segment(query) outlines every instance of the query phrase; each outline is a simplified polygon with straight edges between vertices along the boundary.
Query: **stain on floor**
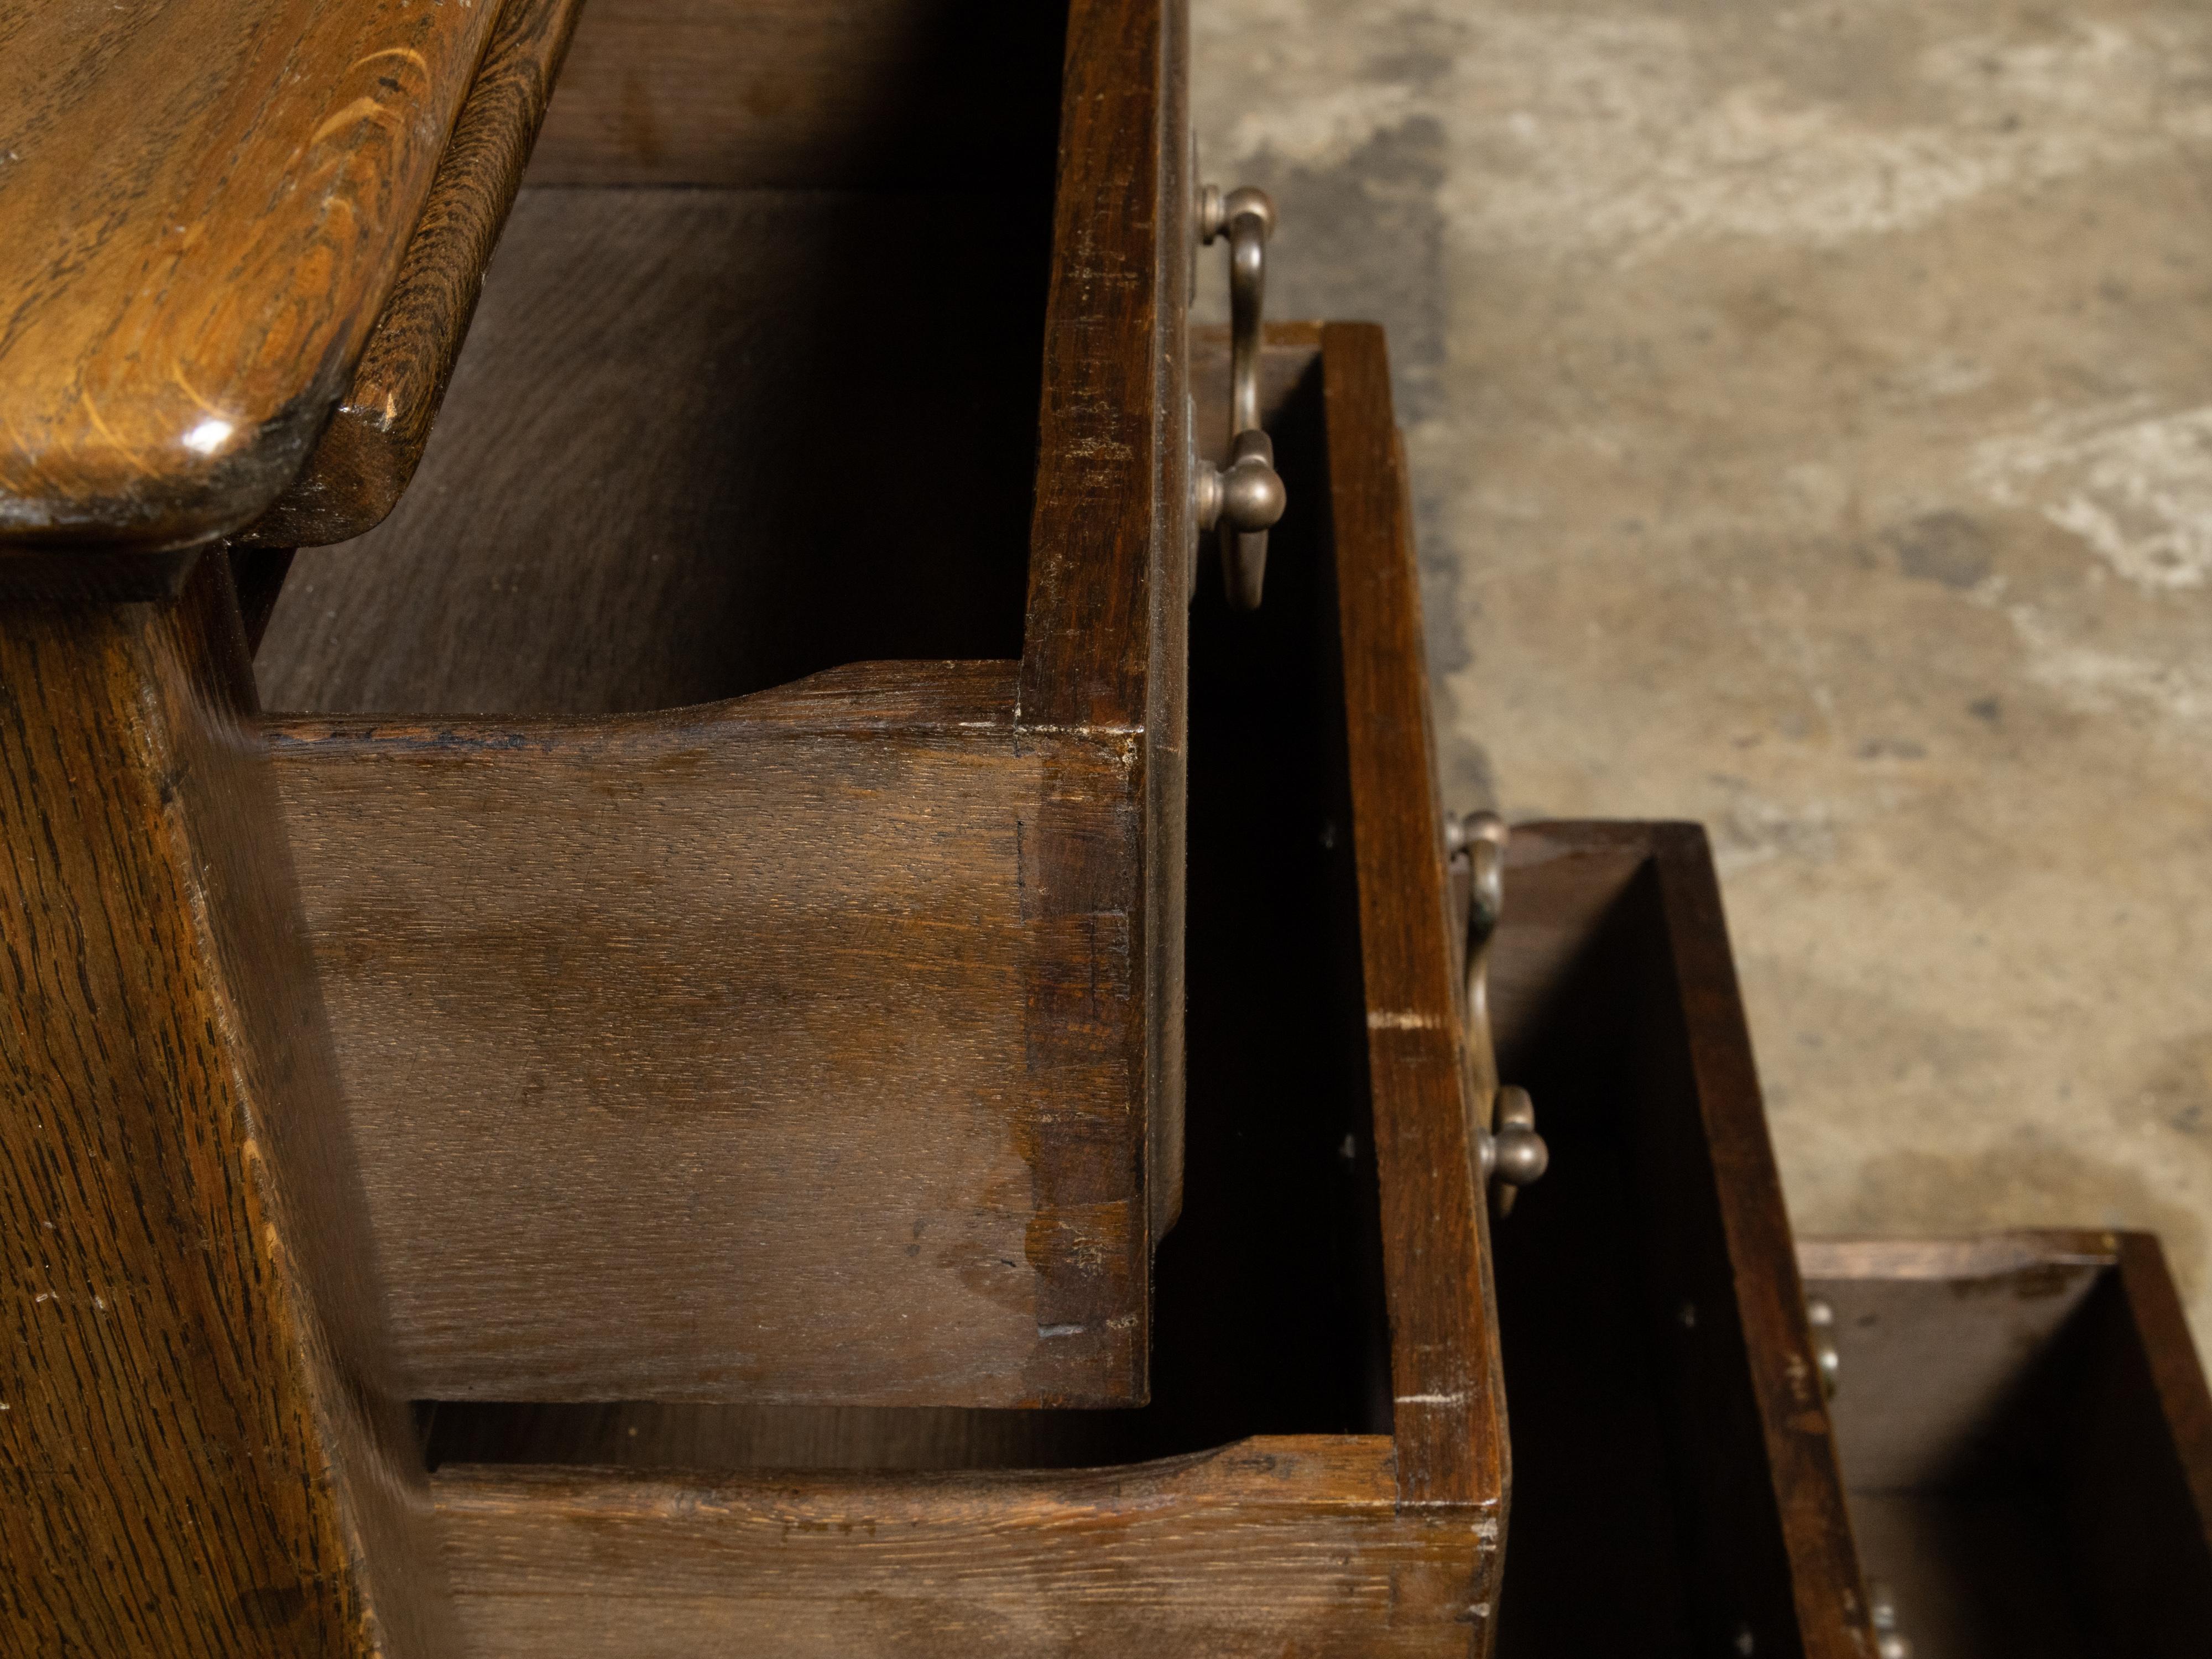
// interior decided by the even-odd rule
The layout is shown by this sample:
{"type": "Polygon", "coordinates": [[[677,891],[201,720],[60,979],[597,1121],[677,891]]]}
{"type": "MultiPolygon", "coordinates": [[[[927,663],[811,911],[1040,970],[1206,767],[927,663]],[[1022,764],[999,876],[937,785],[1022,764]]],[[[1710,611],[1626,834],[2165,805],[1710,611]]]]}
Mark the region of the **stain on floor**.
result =
{"type": "Polygon", "coordinates": [[[1450,802],[1536,815],[1693,817],[1713,831],[1792,1215],[1801,1231],[1928,1232],[2018,1224],[2152,1227],[2163,1233],[2203,1344],[2212,1328],[2212,12],[2188,4],[1924,0],[1719,7],[1591,0],[1194,0],[1196,106],[1207,176],[1273,191],[1282,214],[1269,276],[1271,314],[1374,318],[1390,327],[1414,473],[1432,669],[1450,802]]]}

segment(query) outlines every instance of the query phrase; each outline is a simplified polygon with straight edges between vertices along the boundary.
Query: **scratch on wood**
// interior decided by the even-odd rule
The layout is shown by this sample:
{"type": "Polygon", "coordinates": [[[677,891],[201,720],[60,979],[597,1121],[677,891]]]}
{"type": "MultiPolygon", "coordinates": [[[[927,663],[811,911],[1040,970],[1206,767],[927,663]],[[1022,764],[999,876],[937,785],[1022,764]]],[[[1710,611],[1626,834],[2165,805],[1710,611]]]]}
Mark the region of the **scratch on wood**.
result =
{"type": "Polygon", "coordinates": [[[1370,1010],[1367,1017],[1367,1024],[1370,1030],[1446,1030],[1448,1021],[1437,1016],[1413,1011],[1370,1010]]]}

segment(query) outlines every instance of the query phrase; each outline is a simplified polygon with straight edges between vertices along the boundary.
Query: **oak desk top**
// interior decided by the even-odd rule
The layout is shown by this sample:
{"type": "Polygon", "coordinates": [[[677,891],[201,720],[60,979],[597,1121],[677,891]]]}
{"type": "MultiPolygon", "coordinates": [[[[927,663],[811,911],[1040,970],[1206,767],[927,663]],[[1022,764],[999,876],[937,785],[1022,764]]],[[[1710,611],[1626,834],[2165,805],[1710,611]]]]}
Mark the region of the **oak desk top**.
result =
{"type": "Polygon", "coordinates": [[[491,0],[0,0],[0,544],[178,546],[234,530],[258,515],[297,471],[350,374],[383,305],[499,7],[491,0]]]}

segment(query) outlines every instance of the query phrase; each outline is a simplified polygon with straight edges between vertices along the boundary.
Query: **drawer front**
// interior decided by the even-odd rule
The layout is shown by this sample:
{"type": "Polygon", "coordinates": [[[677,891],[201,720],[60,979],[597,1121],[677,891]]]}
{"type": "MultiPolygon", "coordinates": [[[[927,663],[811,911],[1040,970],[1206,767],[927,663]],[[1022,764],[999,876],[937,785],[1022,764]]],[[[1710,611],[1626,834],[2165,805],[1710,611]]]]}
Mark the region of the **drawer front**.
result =
{"type": "Polygon", "coordinates": [[[1183,988],[1189,627],[1185,571],[1190,534],[1190,457],[1186,436],[1191,209],[1186,0],[1073,0],[1069,8],[1038,418],[1038,447],[1018,708],[1024,729],[1130,733],[1136,741],[1144,855],[1125,892],[1145,976],[1141,1035],[1149,1226],[1156,1237],[1171,1227],[1181,1206],[1183,1155],[1183,988]]]}

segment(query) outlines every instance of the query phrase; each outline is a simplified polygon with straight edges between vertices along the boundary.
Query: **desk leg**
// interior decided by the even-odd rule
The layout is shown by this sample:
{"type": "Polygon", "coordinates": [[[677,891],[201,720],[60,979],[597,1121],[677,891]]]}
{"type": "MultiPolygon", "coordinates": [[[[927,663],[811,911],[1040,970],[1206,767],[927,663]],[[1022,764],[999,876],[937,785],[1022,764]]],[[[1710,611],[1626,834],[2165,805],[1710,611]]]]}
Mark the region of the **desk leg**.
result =
{"type": "Polygon", "coordinates": [[[293,869],[260,749],[246,641],[222,556],[193,561],[171,598],[124,599],[13,580],[0,603],[0,1651],[13,1653],[414,1659],[452,1651],[445,1600],[405,1409],[380,1378],[381,1307],[314,969],[304,947],[293,869]]]}

